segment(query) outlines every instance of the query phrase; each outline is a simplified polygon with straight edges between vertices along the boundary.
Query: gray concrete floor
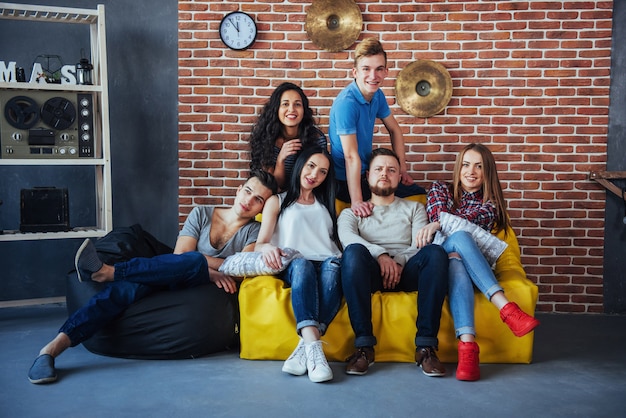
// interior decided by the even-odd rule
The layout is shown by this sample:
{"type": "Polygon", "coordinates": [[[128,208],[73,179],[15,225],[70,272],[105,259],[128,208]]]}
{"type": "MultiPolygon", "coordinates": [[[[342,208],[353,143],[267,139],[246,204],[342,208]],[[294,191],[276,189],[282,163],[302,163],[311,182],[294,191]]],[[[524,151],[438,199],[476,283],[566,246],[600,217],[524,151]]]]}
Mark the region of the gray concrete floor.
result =
{"type": "Polygon", "coordinates": [[[481,366],[482,378],[479,382],[459,382],[454,377],[455,364],[448,365],[448,377],[428,378],[412,363],[376,363],[365,377],[345,376],[342,363],[331,363],[335,377],[331,383],[312,384],[306,376],[294,377],[280,372],[282,362],[240,360],[237,352],[227,352],[192,360],[156,361],[118,359],[94,355],[81,346],[70,350],[57,359],[59,381],[49,385],[33,385],[28,382],[27,371],[42,345],[53,337],[66,316],[65,305],[56,305],[0,309],[0,350],[2,357],[0,380],[0,417],[133,417],[138,416],[161,417],[426,417],[623,417],[626,397],[626,316],[588,315],[537,315],[542,322],[535,334],[534,361],[529,365],[507,364],[487,364],[481,366]]]}

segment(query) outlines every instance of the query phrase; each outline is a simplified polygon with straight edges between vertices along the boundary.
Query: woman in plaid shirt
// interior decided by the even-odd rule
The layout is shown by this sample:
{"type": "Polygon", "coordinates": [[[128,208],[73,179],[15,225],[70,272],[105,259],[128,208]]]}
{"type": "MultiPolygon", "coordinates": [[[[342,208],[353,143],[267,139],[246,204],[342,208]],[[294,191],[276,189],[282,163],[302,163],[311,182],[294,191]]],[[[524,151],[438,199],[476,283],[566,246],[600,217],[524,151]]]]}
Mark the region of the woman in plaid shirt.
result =
{"type": "MultiPolygon", "coordinates": [[[[459,361],[456,376],[459,380],[474,381],[480,379],[479,360],[479,348],[475,341],[474,312],[474,285],[499,309],[501,318],[509,327],[516,336],[520,337],[532,331],[540,323],[536,319],[522,311],[516,303],[508,301],[489,264],[479,249],[471,234],[465,231],[460,230],[451,234],[442,245],[450,256],[449,273],[449,303],[455,326],[456,335],[459,340],[458,351],[459,361]]],[[[486,230],[498,232],[510,228],[510,223],[506,211],[506,204],[498,177],[495,160],[489,149],[481,144],[468,144],[458,155],[456,159],[452,183],[435,182],[428,192],[427,213],[431,222],[418,233],[418,247],[431,242],[436,232],[440,230],[440,213],[446,212],[466,220],[486,230]]]]}

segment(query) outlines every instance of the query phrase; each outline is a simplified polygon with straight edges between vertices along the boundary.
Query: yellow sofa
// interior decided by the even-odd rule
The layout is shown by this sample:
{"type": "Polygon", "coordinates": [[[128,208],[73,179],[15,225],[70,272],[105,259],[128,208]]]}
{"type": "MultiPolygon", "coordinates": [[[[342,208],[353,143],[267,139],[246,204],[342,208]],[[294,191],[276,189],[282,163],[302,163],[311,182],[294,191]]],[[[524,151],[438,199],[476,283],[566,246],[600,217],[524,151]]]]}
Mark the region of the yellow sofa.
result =
{"type": "MultiPolygon", "coordinates": [[[[261,276],[242,280],[239,293],[240,317],[240,358],[255,360],[285,360],[299,341],[295,331],[295,320],[291,304],[291,290],[279,279],[273,276],[261,276]]],[[[414,362],[417,304],[417,292],[376,292],[372,297],[372,318],[374,333],[377,337],[376,362],[414,362]]],[[[500,319],[498,310],[481,293],[475,291],[475,323],[481,363],[531,363],[534,332],[520,338],[516,337],[500,319]]],[[[497,235],[508,243],[508,247],[496,262],[495,273],[509,300],[517,302],[524,312],[534,314],[538,292],[537,286],[528,280],[521,264],[518,241],[513,231],[509,230],[507,236],[502,232],[497,235]]],[[[324,350],[329,361],[344,361],[354,350],[354,335],[350,324],[347,307],[344,301],[338,313],[324,336],[324,350]]],[[[439,356],[441,362],[457,362],[457,345],[452,318],[447,301],[444,304],[439,335],[439,356]]],[[[414,200],[423,201],[423,196],[414,200]]],[[[338,205],[339,210],[346,205],[338,205]]]]}

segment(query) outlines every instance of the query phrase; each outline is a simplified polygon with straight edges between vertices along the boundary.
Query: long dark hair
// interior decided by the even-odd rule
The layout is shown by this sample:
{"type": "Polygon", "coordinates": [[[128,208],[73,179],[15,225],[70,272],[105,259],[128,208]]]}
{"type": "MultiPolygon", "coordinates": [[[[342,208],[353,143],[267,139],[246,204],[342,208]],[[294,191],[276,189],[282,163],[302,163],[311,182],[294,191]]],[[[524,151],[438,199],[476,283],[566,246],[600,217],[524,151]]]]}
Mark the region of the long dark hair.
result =
{"type": "Polygon", "coordinates": [[[329,168],[328,173],[324,181],[312,191],[315,197],[327,210],[331,218],[333,226],[332,239],[337,244],[338,248],[342,249],[339,239],[337,229],[337,220],[335,202],[336,190],[334,165],[331,157],[327,150],[317,146],[308,146],[302,150],[295,163],[292,175],[289,182],[285,197],[281,205],[280,212],[296,202],[300,196],[301,191],[300,176],[305,165],[314,154],[323,154],[329,160],[329,168]]]}
{"type": "Polygon", "coordinates": [[[300,96],[303,104],[304,113],[303,118],[299,125],[298,130],[299,138],[302,142],[303,147],[317,143],[320,136],[320,132],[315,125],[312,111],[309,105],[308,98],[300,87],[290,82],[284,82],[276,88],[263,108],[256,123],[253,126],[249,139],[251,154],[250,170],[258,169],[267,170],[275,166],[274,151],[275,140],[282,134],[282,125],[278,117],[278,112],[281,101],[281,97],[284,92],[292,90],[297,92],[300,96]]]}

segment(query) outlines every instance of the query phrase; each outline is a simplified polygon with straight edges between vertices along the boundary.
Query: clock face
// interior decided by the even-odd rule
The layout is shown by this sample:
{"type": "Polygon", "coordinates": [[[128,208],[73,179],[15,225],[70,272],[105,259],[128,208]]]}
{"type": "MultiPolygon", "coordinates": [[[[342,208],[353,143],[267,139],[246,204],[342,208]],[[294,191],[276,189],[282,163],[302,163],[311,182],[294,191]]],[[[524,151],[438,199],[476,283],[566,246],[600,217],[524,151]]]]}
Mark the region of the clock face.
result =
{"type": "Polygon", "coordinates": [[[225,45],[234,50],[242,50],[246,49],[254,43],[257,33],[256,25],[254,19],[249,15],[243,12],[235,11],[225,16],[221,21],[219,30],[221,39],[225,45]]]}

